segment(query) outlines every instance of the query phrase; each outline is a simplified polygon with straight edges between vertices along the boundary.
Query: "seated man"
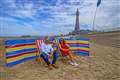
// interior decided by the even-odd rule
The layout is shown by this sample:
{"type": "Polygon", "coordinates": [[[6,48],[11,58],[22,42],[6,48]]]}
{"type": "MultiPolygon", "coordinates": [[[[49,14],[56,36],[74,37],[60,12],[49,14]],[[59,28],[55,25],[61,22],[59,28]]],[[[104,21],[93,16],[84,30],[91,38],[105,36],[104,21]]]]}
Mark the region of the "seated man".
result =
{"type": "Polygon", "coordinates": [[[70,64],[75,66],[79,66],[78,65],[75,61],[74,56],[73,58],[72,52],[69,47],[70,46],[66,44],[64,39],[62,38],[60,38],[59,41],[59,46],[58,44],[59,48],[59,49],[63,57],[68,55],[70,60],[70,64]]]}
{"type": "Polygon", "coordinates": [[[52,47],[49,43],[49,42],[48,38],[45,38],[45,42],[41,44],[40,48],[41,48],[40,52],[41,50],[41,56],[46,63],[47,63],[48,67],[48,69],[50,69],[51,71],[52,67],[57,68],[59,67],[55,65],[55,63],[58,57],[58,53],[57,55],[56,51],[54,51],[52,47]],[[53,57],[52,62],[50,62],[49,57],[52,57],[52,59],[53,57]]]}

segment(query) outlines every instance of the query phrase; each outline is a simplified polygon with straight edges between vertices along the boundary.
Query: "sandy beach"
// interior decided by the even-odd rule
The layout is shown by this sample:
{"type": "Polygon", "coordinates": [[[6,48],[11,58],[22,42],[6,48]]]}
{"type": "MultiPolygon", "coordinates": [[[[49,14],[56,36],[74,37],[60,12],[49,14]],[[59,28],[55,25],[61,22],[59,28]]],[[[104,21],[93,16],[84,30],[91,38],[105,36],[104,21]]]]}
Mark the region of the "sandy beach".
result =
{"type": "Polygon", "coordinates": [[[120,32],[116,32],[118,33],[110,33],[102,34],[98,34],[95,36],[90,36],[89,34],[90,40],[91,38],[90,45],[90,56],[85,56],[87,57],[81,56],[77,56],[78,58],[78,62],[80,66],[81,67],[77,68],[67,63],[63,63],[60,59],[57,61],[57,65],[59,66],[59,69],[48,70],[48,68],[38,62],[37,62],[34,60],[30,60],[23,63],[22,63],[10,68],[7,68],[3,66],[4,64],[4,57],[3,59],[4,53],[4,45],[2,45],[3,41],[1,38],[0,43],[0,80],[120,80],[120,32]]]}

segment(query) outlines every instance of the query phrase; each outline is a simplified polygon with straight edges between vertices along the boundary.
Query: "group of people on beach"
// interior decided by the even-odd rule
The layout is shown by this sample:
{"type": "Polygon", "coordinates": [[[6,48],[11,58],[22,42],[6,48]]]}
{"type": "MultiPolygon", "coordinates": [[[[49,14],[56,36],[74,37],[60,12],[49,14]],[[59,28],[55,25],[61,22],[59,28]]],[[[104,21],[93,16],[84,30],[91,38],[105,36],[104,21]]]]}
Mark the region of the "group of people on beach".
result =
{"type": "Polygon", "coordinates": [[[58,49],[59,51],[62,56],[63,57],[68,56],[69,57],[68,61],[71,65],[75,66],[79,66],[78,65],[75,60],[73,56],[72,51],[71,52],[70,48],[68,44],[67,45],[64,39],[62,38],[59,39],[59,43],[58,43],[54,40],[53,39],[52,45],[51,45],[48,37],[47,36],[44,40],[44,41],[40,46],[40,56],[45,62],[48,66],[48,69],[51,70],[54,68],[60,68],[55,64],[59,56],[58,49]],[[56,46],[56,48],[54,51],[53,46],[56,46]],[[52,58],[50,61],[49,57],[53,57],[52,58]]]}

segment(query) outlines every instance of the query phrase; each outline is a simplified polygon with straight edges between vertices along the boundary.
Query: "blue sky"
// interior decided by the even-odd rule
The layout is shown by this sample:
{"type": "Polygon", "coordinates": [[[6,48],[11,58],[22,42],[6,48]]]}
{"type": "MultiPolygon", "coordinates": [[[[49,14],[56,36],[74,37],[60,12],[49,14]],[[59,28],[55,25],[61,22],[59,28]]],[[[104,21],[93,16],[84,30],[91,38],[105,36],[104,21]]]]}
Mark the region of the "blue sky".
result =
{"type": "MultiPolygon", "coordinates": [[[[95,11],[97,2],[97,0],[0,0],[0,36],[11,36],[30,35],[48,35],[65,34],[69,32],[74,30],[75,20],[75,13],[77,8],[79,9],[80,15],[80,28],[83,29],[92,29],[92,24],[95,11]]],[[[115,28],[120,27],[120,8],[117,7],[120,7],[119,2],[119,0],[102,0],[102,2],[100,6],[98,8],[95,24],[95,29],[100,30],[115,28]]]]}

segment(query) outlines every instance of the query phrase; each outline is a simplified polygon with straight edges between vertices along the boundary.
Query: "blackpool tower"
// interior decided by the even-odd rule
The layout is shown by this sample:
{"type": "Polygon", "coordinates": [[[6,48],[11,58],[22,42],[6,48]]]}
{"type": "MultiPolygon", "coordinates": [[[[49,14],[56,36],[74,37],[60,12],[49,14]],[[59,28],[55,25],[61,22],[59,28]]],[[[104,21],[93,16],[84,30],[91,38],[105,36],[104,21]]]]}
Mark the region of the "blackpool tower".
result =
{"type": "Polygon", "coordinates": [[[79,21],[79,10],[77,8],[76,15],[76,19],[74,32],[76,34],[80,34],[80,30],[79,21]]]}

